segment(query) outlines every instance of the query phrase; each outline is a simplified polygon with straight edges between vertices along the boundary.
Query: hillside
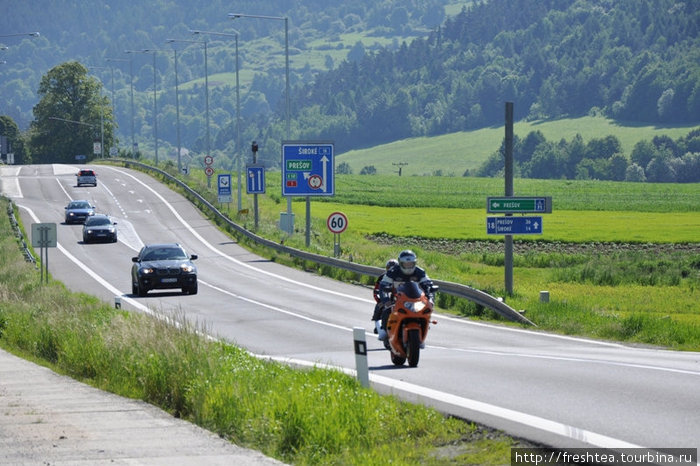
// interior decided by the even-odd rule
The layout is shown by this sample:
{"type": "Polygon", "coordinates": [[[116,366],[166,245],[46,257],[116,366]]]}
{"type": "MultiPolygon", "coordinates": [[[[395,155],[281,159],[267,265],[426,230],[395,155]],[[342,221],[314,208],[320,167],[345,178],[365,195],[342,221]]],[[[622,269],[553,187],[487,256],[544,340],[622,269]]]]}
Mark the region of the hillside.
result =
{"type": "MultiPolygon", "coordinates": [[[[499,148],[504,137],[504,126],[495,126],[476,130],[452,133],[444,135],[429,137],[410,138],[365,149],[352,150],[339,155],[336,164],[347,163],[355,174],[359,174],[364,167],[374,166],[379,174],[396,174],[400,165],[404,176],[435,174],[438,169],[443,176],[462,176],[468,169],[472,174],[499,148]]],[[[613,135],[620,140],[624,153],[628,156],[639,141],[650,140],[657,136],[667,136],[674,140],[683,136],[697,126],[673,125],[647,125],[618,122],[607,118],[586,116],[581,118],[544,121],[521,121],[514,124],[514,135],[523,138],[532,131],[541,131],[547,139],[557,141],[563,138],[569,140],[579,133],[586,142],[592,139],[613,135]]]]}
{"type": "MultiPolygon", "coordinates": [[[[230,168],[239,146],[245,154],[251,140],[259,142],[258,158],[270,168],[278,167],[280,143],[282,139],[322,139],[335,141],[337,153],[371,150],[375,157],[396,141],[408,140],[408,146],[440,136],[438,146],[418,151],[418,156],[437,154],[426,171],[461,174],[498,147],[479,132],[502,126],[504,101],[514,101],[517,121],[548,121],[599,115],[653,128],[697,126],[700,121],[700,8],[697,2],[669,0],[505,0],[355,1],[290,0],[263,3],[247,0],[235,3],[238,11],[288,19],[291,96],[289,133],[285,113],[285,38],[283,22],[250,18],[228,19],[231,6],[220,0],[129,2],[125,0],[100,0],[87,7],[75,0],[48,1],[41,16],[30,2],[8,0],[0,25],[3,31],[42,31],[41,38],[7,38],[8,49],[1,52],[11,66],[0,66],[0,113],[16,120],[23,131],[31,119],[39,80],[53,66],[73,59],[82,62],[102,82],[104,92],[113,100],[121,151],[130,156],[132,136],[148,158],[153,153],[155,124],[161,152],[174,159],[178,131],[194,162],[200,164],[210,144],[218,168],[230,168]],[[231,37],[191,35],[191,28],[240,34],[240,128],[236,127],[235,48],[231,37]],[[462,158],[459,137],[463,133],[479,135],[469,152],[470,165],[445,165],[451,152],[462,158]],[[175,73],[175,53],[165,39],[178,38],[178,63],[175,73]],[[124,54],[128,49],[155,53],[124,54]],[[158,112],[154,121],[154,90],[158,112]],[[133,108],[129,82],[133,81],[133,108]]],[[[373,164],[391,169],[403,153],[373,164]]]]}

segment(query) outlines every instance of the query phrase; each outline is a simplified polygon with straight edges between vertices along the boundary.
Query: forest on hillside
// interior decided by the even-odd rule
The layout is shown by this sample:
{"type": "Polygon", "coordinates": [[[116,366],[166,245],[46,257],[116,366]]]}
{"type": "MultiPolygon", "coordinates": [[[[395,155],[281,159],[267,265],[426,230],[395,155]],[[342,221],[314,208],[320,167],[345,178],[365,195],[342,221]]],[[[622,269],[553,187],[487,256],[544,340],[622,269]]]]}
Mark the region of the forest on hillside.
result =
{"type": "Polygon", "coordinates": [[[278,165],[280,142],[286,138],[335,140],[337,153],[410,137],[437,135],[503,124],[503,101],[513,101],[516,119],[548,119],[593,114],[634,122],[667,124],[700,122],[700,4],[689,0],[497,0],[465,1],[460,13],[446,17],[445,8],[457,0],[404,1],[394,0],[346,2],[335,0],[281,0],[261,3],[250,0],[237,2],[236,8],[265,15],[288,15],[291,64],[291,133],[286,132],[283,50],[284,28],[272,21],[239,21],[235,24],[241,40],[241,73],[245,76],[241,102],[241,140],[237,141],[235,87],[231,72],[236,67],[232,40],[209,38],[209,75],[216,76],[204,91],[201,44],[183,47],[179,54],[179,112],[177,116],[173,49],[165,45],[167,37],[191,37],[189,27],[231,32],[230,5],[218,0],[132,2],[117,0],[96,2],[88,9],[79,0],[58,0],[46,5],[46,15],[34,15],[32,2],[9,0],[10,14],[0,18],[0,28],[15,30],[43,30],[41,38],[18,40],[1,53],[13,66],[0,66],[0,112],[26,129],[41,78],[58,64],[77,59],[99,77],[112,101],[122,148],[129,139],[132,120],[136,139],[146,151],[153,140],[153,87],[156,82],[158,141],[172,155],[179,126],[183,144],[196,159],[203,157],[205,145],[205,96],[211,107],[211,146],[220,165],[230,168],[239,141],[242,147],[257,139],[260,159],[270,168],[278,165]],[[126,57],[124,49],[158,48],[157,56],[126,57]],[[133,76],[135,112],[130,114],[130,81],[133,76]]]}
{"type": "Polygon", "coordinates": [[[686,123],[700,120],[700,7],[699,3],[670,0],[493,0],[480,3],[448,20],[427,38],[415,40],[396,51],[383,50],[367,54],[361,61],[347,61],[296,92],[294,106],[307,136],[329,135],[343,147],[362,144],[372,145],[409,137],[441,134],[503,123],[503,101],[514,101],[515,118],[544,119],[591,114],[600,114],[627,121],[663,123],[686,123]]]}

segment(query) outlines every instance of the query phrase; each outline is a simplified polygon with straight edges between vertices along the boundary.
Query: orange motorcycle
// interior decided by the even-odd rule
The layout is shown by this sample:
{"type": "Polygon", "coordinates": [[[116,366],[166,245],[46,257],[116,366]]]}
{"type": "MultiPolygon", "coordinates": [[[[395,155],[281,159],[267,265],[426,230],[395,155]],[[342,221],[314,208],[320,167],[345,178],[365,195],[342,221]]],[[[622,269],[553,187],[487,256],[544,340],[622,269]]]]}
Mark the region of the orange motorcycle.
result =
{"type": "MultiPolygon", "coordinates": [[[[408,360],[409,367],[416,367],[419,360],[421,347],[423,348],[430,324],[437,324],[437,322],[431,319],[433,308],[433,304],[417,282],[403,282],[397,287],[394,295],[394,299],[386,325],[387,337],[384,341],[385,348],[390,351],[392,362],[399,367],[408,360]]],[[[433,284],[430,291],[433,295],[439,288],[433,284]]]]}

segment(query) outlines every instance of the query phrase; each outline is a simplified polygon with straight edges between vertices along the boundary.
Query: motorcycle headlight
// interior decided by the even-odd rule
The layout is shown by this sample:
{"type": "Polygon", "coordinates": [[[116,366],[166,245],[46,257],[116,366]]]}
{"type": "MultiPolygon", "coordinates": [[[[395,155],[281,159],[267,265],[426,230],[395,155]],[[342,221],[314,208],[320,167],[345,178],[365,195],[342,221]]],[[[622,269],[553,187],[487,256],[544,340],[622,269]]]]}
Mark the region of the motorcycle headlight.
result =
{"type": "Polygon", "coordinates": [[[417,301],[419,302],[409,302],[405,303],[405,307],[409,310],[415,313],[421,312],[427,306],[421,301],[417,301]]]}

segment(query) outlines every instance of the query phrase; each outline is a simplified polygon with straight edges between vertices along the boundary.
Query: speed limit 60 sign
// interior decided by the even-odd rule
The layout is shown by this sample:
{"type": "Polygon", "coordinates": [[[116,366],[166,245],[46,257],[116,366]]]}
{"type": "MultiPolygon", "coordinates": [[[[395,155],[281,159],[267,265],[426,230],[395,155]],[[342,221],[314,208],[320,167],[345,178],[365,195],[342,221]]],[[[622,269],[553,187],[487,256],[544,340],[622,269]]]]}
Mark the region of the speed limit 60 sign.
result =
{"type": "Polygon", "coordinates": [[[347,218],[344,213],[339,212],[335,212],[330,214],[327,220],[327,225],[329,230],[333,233],[338,234],[343,232],[347,228],[348,222],[347,218]]]}

